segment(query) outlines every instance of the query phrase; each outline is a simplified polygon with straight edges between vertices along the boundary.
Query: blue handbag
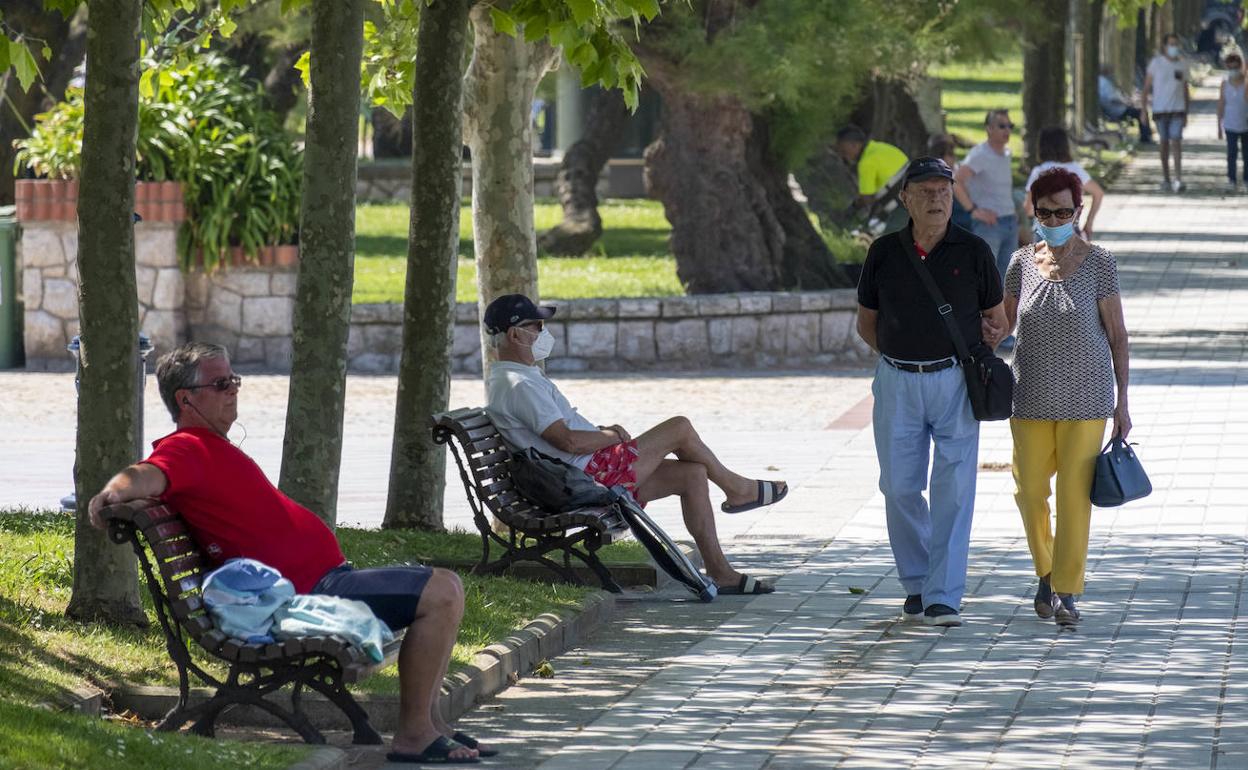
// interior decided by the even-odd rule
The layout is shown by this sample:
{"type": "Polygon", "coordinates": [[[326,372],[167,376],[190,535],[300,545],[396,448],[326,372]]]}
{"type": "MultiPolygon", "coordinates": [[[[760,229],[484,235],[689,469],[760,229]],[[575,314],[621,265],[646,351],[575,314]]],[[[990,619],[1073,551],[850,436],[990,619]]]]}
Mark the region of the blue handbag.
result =
{"type": "Polygon", "coordinates": [[[1096,460],[1091,495],[1092,504],[1099,507],[1114,507],[1149,495],[1152,491],[1152,486],[1138,458],[1130,445],[1126,444],[1119,435],[1115,434],[1101,451],[1096,460]]]}

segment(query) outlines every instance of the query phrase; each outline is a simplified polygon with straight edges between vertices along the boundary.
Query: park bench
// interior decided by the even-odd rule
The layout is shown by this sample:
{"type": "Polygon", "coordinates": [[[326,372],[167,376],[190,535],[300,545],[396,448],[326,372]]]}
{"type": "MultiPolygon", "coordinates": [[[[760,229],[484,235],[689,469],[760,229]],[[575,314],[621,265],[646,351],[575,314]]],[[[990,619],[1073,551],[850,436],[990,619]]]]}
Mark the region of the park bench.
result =
{"type": "Polygon", "coordinates": [[[179,672],[179,700],[156,727],[161,731],[175,731],[192,720],[191,732],[211,738],[217,717],[228,707],[243,704],[258,707],[281,719],[309,743],[326,742],[301,709],[301,696],[305,686],[323,695],[350,719],[356,744],[382,744],[365,711],[345,688],[347,684],[361,681],[396,658],[403,633],[384,648],[384,661],[375,664],[364,651],[338,636],[310,636],[257,645],[229,637],[218,629],[203,604],[201,588],[208,564],[182,519],[171,508],[148,499],[104,508],[102,513],[114,544],[131,543],[144,574],[169,653],[179,672]],[[187,643],[194,643],[230,666],[224,681],[201,668],[192,658],[187,643]],[[216,690],[212,697],[199,705],[189,706],[189,674],[216,690]],[[292,684],[289,709],[266,697],[292,684]]]}
{"type": "Polygon", "coordinates": [[[561,513],[544,510],[527,499],[515,488],[510,473],[512,452],[483,408],[464,408],[431,416],[433,441],[449,446],[455,459],[482,542],[481,560],[472,570],[477,573],[499,574],[516,562],[533,561],[546,566],[566,581],[578,585],[582,583],[572,568],[571,557],[575,556],[592,570],[606,590],[617,593],[622,590],[596,554],[600,548],[629,532],[628,524],[615,506],[587,508],[561,513]],[[506,531],[502,535],[493,529],[487,511],[503,524],[506,531]],[[502,554],[492,562],[489,558],[491,542],[502,548],[502,554]],[[552,552],[562,552],[561,563],[549,557],[552,552]]]}

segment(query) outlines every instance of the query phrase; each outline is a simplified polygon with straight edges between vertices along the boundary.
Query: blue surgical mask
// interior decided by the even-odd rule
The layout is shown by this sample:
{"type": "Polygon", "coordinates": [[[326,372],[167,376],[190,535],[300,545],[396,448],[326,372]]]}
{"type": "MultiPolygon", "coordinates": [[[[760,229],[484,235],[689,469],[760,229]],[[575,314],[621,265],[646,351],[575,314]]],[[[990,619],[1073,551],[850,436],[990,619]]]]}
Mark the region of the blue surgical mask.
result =
{"type": "Polygon", "coordinates": [[[1168,57],[1173,59],[1178,58],[1181,52],[1179,47],[1174,45],[1170,45],[1166,47],[1166,53],[1168,57]]]}
{"type": "Polygon", "coordinates": [[[1073,237],[1075,230],[1074,225],[1074,221],[1073,221],[1054,227],[1047,226],[1041,223],[1037,222],[1036,227],[1036,232],[1038,236],[1051,246],[1061,246],[1073,237]]]}

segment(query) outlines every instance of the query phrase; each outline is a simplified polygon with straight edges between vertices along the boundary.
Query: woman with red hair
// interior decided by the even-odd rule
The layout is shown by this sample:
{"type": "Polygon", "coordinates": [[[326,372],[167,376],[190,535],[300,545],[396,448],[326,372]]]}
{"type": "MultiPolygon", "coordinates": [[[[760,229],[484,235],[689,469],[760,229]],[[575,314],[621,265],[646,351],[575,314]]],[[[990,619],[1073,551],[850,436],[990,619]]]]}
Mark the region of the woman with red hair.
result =
{"type": "Polygon", "coordinates": [[[1010,329],[1016,328],[1017,341],[1012,365],[1016,381],[1011,429],[1014,441],[1013,468],[1018,503],[1039,583],[1033,604],[1037,615],[1064,625],[1076,625],[1080,616],[1074,598],[1083,592],[1091,509],[1090,497],[1095,461],[1102,444],[1106,421],[1112,417],[1114,433],[1126,437],[1132,427],[1128,408],[1128,347],[1115,260],[1108,250],[1075,237],[1075,224],[1081,211],[1083,184],[1077,175],[1057,167],[1040,175],[1030,187],[1040,240],[1015,252],[1006,272],[1004,305],[1010,329]],[[1056,475],[1055,531],[1050,519],[1050,481],[1056,475]]]}

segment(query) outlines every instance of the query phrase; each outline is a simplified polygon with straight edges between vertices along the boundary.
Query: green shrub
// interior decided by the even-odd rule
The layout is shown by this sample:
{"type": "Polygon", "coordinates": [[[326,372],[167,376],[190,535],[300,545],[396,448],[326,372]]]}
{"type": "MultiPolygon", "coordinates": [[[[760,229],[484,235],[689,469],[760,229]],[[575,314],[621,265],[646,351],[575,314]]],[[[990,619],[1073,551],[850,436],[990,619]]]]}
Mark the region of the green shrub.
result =
{"type": "MultiPolygon", "coordinates": [[[[200,251],[209,270],[220,264],[232,246],[240,246],[253,257],[262,246],[295,242],[299,217],[302,153],[274,115],[265,108],[260,87],[245,80],[235,66],[215,53],[203,53],[184,68],[161,68],[159,62],[145,58],[141,77],[137,150],[137,178],[146,181],[181,181],[189,218],[180,237],[184,264],[189,264],[200,251]]],[[[49,177],[75,178],[80,170],[84,104],[81,89],[69,89],[67,100],[37,118],[37,125],[30,138],[18,143],[17,163],[49,177]]]]}

